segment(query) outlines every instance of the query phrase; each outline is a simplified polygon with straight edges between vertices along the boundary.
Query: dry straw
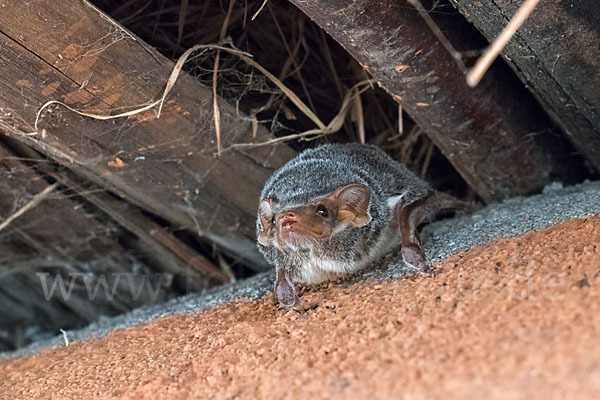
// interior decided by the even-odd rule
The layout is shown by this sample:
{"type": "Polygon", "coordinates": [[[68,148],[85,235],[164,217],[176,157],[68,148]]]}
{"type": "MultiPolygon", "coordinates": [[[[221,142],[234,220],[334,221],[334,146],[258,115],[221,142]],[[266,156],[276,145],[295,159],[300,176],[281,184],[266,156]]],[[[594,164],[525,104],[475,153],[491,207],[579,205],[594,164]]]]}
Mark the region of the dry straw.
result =
{"type": "Polygon", "coordinates": [[[0,224],[0,231],[4,230],[11,223],[20,216],[30,210],[34,208],[38,205],[51,194],[58,185],[58,183],[55,183],[49,186],[48,186],[41,192],[37,194],[26,204],[1,223],[0,224]]]}
{"type": "Polygon", "coordinates": [[[526,0],[514,16],[488,49],[485,54],[478,59],[474,67],[469,72],[466,77],[467,83],[470,87],[474,87],[479,83],[483,76],[500,52],[514,35],[519,28],[533,11],[540,0],[526,0]]]}
{"type": "MultiPolygon", "coordinates": [[[[316,125],[317,129],[311,129],[301,133],[286,136],[258,143],[233,144],[230,148],[242,148],[262,146],[284,141],[301,138],[305,140],[313,140],[318,137],[339,131],[354,99],[373,85],[371,80],[362,81],[346,92],[338,114],[327,124],[323,123],[315,113],[290,89],[278,78],[252,59],[252,55],[237,49],[214,44],[193,46],[183,53],[177,61],[168,79],[161,98],[139,106],[135,106],[132,110],[116,114],[99,114],[78,110],[58,100],[52,100],[47,102],[38,110],[34,125],[35,131],[26,135],[36,135],[39,131],[38,125],[43,111],[53,104],[58,104],[79,115],[99,120],[108,120],[126,117],[138,114],[154,108],[158,106],[156,118],[160,118],[163,106],[167,97],[177,81],[183,67],[191,55],[199,51],[215,50],[227,52],[237,56],[246,63],[259,71],[284,93],[291,102],[308,118],[316,125]]],[[[219,132],[217,128],[218,152],[221,153],[219,132]]],[[[215,118],[218,119],[218,104],[215,108],[215,118]]],[[[213,87],[213,95],[216,99],[215,91],[213,87]]]]}
{"type": "Polygon", "coordinates": [[[458,68],[466,75],[466,82],[471,87],[475,87],[480,82],[484,75],[498,55],[533,11],[539,2],[539,0],[525,0],[514,16],[503,30],[494,41],[489,48],[477,61],[474,67],[470,70],[467,69],[463,61],[463,53],[456,50],[451,44],[446,37],[421,4],[419,0],[407,0],[417,11],[427,24],[442,45],[452,57],[456,63],[458,68]]]}

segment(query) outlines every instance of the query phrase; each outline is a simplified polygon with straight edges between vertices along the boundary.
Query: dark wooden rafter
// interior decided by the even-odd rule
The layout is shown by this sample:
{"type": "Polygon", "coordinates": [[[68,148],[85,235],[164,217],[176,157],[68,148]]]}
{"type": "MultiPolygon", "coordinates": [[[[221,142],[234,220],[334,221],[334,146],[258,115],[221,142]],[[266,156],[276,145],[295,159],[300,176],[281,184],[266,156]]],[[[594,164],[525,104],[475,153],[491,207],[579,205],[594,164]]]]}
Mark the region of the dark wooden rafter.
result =
{"type": "Polygon", "coordinates": [[[49,188],[48,180],[54,180],[60,184],[41,201],[0,230],[0,296],[4,306],[0,320],[0,347],[18,345],[21,329],[34,326],[53,331],[67,327],[82,326],[104,315],[112,315],[132,309],[148,302],[165,300],[175,290],[200,291],[229,281],[229,277],[216,266],[161,227],[138,208],[84,180],[68,169],[60,168],[32,149],[21,143],[7,138],[0,138],[0,222],[4,222],[35,197],[49,188]],[[85,273],[91,287],[96,287],[103,278],[112,283],[118,274],[124,274],[121,280],[132,284],[114,286],[111,299],[103,294],[91,298],[81,279],[85,273]],[[72,278],[69,273],[80,274],[75,279],[77,284],[69,297],[65,299],[57,289],[51,299],[47,299],[44,287],[50,288],[56,276],[61,276],[67,288],[72,278]],[[47,279],[39,277],[36,273],[48,273],[47,279]],[[42,278],[47,280],[46,286],[41,283],[42,278]],[[147,279],[143,274],[151,274],[147,279]]]}
{"type": "MultiPolygon", "coordinates": [[[[549,113],[559,124],[569,136],[576,147],[596,170],[600,172],[600,11],[597,0],[582,0],[580,1],[541,1],[526,22],[526,26],[519,30],[503,50],[504,58],[549,113]]],[[[511,0],[479,1],[470,0],[450,0],[453,5],[491,41],[495,38],[516,12],[522,2],[511,0]]]]}
{"type": "MultiPolygon", "coordinates": [[[[58,169],[51,163],[34,150],[29,147],[14,140],[6,139],[13,151],[20,156],[25,158],[31,166],[31,170],[38,172],[41,176],[50,177],[62,185],[72,190],[97,208],[121,227],[137,237],[145,245],[145,251],[158,261],[157,269],[161,272],[168,272],[187,279],[186,285],[188,289],[199,291],[215,284],[223,284],[229,282],[230,278],[209,260],[183,243],[149,217],[143,214],[139,208],[83,180],[70,170],[63,168],[58,169]]],[[[103,258],[102,253],[93,255],[99,259],[103,258]]],[[[56,229],[60,227],[50,227],[56,229]]]]}
{"type": "Polygon", "coordinates": [[[543,132],[552,130],[552,124],[533,101],[527,101],[527,92],[523,89],[521,97],[494,80],[493,73],[487,75],[477,88],[471,90],[466,84],[464,74],[457,66],[455,61],[412,6],[407,1],[378,1],[350,2],[338,0],[290,0],[301,10],[340,43],[398,102],[440,149],[465,179],[485,201],[496,201],[507,197],[535,192],[551,181],[553,172],[565,166],[560,146],[549,146],[544,143],[547,136],[543,132]]]}
{"type": "MultiPolygon", "coordinates": [[[[79,116],[57,105],[44,112],[37,135],[27,136],[22,132],[30,132],[38,110],[47,100],[60,100],[75,108],[98,111],[134,106],[158,98],[173,67],[172,63],[101,13],[86,1],[65,1],[38,0],[29,2],[4,2],[0,17],[0,106],[3,131],[53,159],[100,186],[180,227],[190,229],[258,269],[266,268],[254,244],[255,210],[263,183],[274,170],[295,154],[286,146],[225,151],[220,158],[216,158],[211,91],[183,72],[165,105],[161,118],[156,119],[154,110],[126,119],[99,121],[79,116]],[[27,29],[23,29],[23,20],[28,20],[27,29]]],[[[251,121],[224,101],[220,101],[222,141],[223,149],[236,142],[247,142],[253,135],[251,121]]],[[[260,141],[271,138],[260,126],[256,135],[260,141]]]]}
{"type": "MultiPolygon", "coordinates": [[[[125,232],[112,221],[99,219],[95,212],[86,211],[77,200],[63,193],[64,186],[58,186],[36,205],[15,219],[0,231],[0,298],[2,302],[2,314],[0,320],[0,332],[15,332],[17,327],[39,326],[44,329],[55,330],[67,326],[81,326],[95,320],[102,315],[112,315],[135,307],[150,299],[142,289],[136,299],[126,290],[116,290],[112,298],[102,295],[90,299],[80,282],[68,297],[61,297],[58,289],[49,301],[37,272],[64,276],[68,287],[71,273],[90,274],[96,279],[99,275],[150,272],[137,257],[136,249],[123,247],[119,239],[125,232]]],[[[0,142],[0,221],[4,221],[49,187],[47,181],[0,142]]],[[[171,288],[165,284],[157,293],[155,300],[165,299],[171,288]]],[[[53,278],[49,277],[46,288],[51,288],[53,278]]]]}

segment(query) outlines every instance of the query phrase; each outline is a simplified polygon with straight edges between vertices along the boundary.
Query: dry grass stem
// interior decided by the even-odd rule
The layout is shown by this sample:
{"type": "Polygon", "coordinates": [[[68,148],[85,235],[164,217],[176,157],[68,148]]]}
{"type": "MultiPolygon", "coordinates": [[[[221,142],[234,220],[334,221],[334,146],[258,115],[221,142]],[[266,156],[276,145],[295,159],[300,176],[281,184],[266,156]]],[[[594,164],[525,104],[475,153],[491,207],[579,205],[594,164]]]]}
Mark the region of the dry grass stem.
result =
{"type": "Polygon", "coordinates": [[[67,335],[66,331],[62,329],[60,329],[61,334],[62,332],[64,343],[65,343],[65,347],[69,347],[70,343],[68,338],[67,335]]]}
{"type": "Polygon", "coordinates": [[[404,128],[403,123],[403,116],[402,103],[398,104],[398,132],[397,136],[400,137],[402,136],[404,128]]]}
{"type": "Polygon", "coordinates": [[[129,111],[113,115],[105,115],[85,112],[74,108],[58,100],[52,100],[45,103],[38,111],[34,124],[34,132],[26,133],[29,136],[38,134],[38,125],[42,112],[52,104],[58,104],[79,115],[99,120],[107,120],[125,117],[138,114],[153,108],[157,105],[162,103],[162,100],[158,100],[142,106],[129,111]]]}
{"type": "Polygon", "coordinates": [[[425,177],[427,173],[431,159],[433,153],[434,147],[434,146],[433,142],[429,142],[425,156],[425,158],[422,164],[421,173],[421,177],[425,177]]]}
{"type": "Polygon", "coordinates": [[[261,12],[267,4],[268,2],[268,0],[264,0],[262,4],[258,10],[255,13],[252,17],[251,20],[253,21],[261,12]]]}
{"type": "Polygon", "coordinates": [[[258,129],[258,120],[255,114],[254,114],[252,115],[251,116],[252,137],[255,138],[256,138],[257,133],[258,129]]]}
{"type": "Polygon", "coordinates": [[[526,0],[519,9],[507,25],[495,40],[485,54],[478,59],[474,67],[469,72],[466,77],[467,83],[470,87],[475,87],[480,81],[492,63],[501,51],[528,17],[538,4],[539,0],[526,0]]]}
{"type": "MultiPolygon", "coordinates": [[[[220,54],[220,50],[217,50],[214,63],[212,83],[213,103],[213,117],[217,142],[217,153],[219,157],[221,154],[221,134],[220,111],[218,104],[217,85],[217,80],[219,68],[220,54]]],[[[222,42],[226,34],[234,4],[235,4],[235,0],[230,0],[227,14],[221,29],[219,40],[222,42]]]]}
{"type": "Polygon", "coordinates": [[[218,51],[215,57],[215,63],[213,73],[213,82],[212,86],[213,102],[213,117],[217,142],[217,152],[220,157],[221,154],[221,140],[220,117],[220,112],[218,104],[218,99],[216,87],[217,87],[217,79],[220,54],[218,51]]]}
{"type": "Polygon", "coordinates": [[[359,139],[360,143],[364,144],[366,140],[365,135],[364,117],[361,96],[359,95],[354,96],[352,111],[352,119],[355,123],[357,127],[359,135],[359,139]]]}
{"type": "MultiPolygon", "coordinates": [[[[297,54],[303,41],[302,39],[297,40],[293,53],[288,44],[285,36],[278,21],[277,16],[269,5],[269,10],[282,42],[288,54],[285,66],[289,68],[288,60],[294,67],[292,74],[296,75],[312,111],[317,110],[312,100],[310,91],[302,74],[302,66],[296,60],[297,54]]],[[[303,31],[303,24],[300,24],[299,28],[303,31]]],[[[303,36],[301,32],[299,36],[303,36]]],[[[287,70],[284,67],[283,71],[287,70]]]]}
{"type": "Polygon", "coordinates": [[[174,51],[175,51],[179,48],[183,36],[183,32],[185,24],[189,2],[189,0],[182,0],[180,4],[178,29],[176,45],[174,51]]]}
{"type": "Polygon", "coordinates": [[[55,183],[49,186],[48,186],[41,192],[37,194],[24,206],[19,209],[0,224],[0,231],[4,230],[7,226],[20,216],[39,205],[42,201],[50,195],[58,185],[58,183],[55,183]]]}
{"type": "MultiPolygon", "coordinates": [[[[228,149],[245,148],[259,147],[278,143],[296,139],[301,139],[307,141],[311,141],[326,135],[334,133],[340,130],[352,104],[354,98],[370,88],[372,84],[372,80],[366,80],[358,83],[346,93],[339,111],[337,115],[326,126],[319,120],[318,128],[305,131],[300,133],[283,136],[258,143],[240,143],[231,145],[228,149]]],[[[298,98],[301,104],[303,104],[298,98]]]]}

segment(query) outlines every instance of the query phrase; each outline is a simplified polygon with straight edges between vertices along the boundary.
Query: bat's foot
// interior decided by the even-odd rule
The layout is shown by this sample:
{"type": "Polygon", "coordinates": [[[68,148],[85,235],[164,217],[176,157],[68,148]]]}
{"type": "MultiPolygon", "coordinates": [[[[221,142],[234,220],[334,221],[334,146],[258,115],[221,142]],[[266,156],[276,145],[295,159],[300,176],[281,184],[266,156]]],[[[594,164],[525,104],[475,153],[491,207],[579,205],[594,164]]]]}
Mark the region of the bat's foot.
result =
{"type": "Polygon", "coordinates": [[[294,297],[296,298],[284,298],[278,297],[279,304],[278,309],[279,311],[284,312],[284,313],[297,308],[300,304],[300,300],[298,296],[294,297]]]}
{"type": "Polygon", "coordinates": [[[295,287],[290,278],[289,274],[286,270],[280,269],[278,272],[275,287],[275,294],[282,308],[286,309],[286,311],[300,304],[300,300],[295,287]]]}
{"type": "Polygon", "coordinates": [[[429,274],[433,273],[431,268],[427,265],[426,261],[426,257],[423,250],[419,246],[415,245],[403,245],[401,252],[404,263],[410,268],[421,273],[429,274]]]}

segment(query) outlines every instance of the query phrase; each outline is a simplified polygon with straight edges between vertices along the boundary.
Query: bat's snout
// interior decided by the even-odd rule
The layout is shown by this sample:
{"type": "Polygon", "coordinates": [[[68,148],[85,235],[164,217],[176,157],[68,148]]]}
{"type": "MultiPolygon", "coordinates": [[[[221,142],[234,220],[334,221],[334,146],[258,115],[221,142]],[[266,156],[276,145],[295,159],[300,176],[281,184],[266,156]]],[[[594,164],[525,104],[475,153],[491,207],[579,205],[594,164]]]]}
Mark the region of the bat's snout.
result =
{"type": "Polygon", "coordinates": [[[298,219],[297,215],[292,212],[288,211],[285,211],[279,218],[279,224],[280,228],[284,230],[288,230],[292,228],[298,221],[298,219]]]}
{"type": "Polygon", "coordinates": [[[316,241],[324,236],[324,227],[320,224],[316,223],[315,218],[310,219],[309,210],[305,207],[285,210],[278,214],[277,219],[277,224],[276,234],[277,240],[281,248],[289,248],[293,250],[310,247],[314,245],[316,241]]]}

